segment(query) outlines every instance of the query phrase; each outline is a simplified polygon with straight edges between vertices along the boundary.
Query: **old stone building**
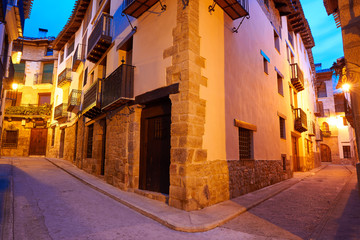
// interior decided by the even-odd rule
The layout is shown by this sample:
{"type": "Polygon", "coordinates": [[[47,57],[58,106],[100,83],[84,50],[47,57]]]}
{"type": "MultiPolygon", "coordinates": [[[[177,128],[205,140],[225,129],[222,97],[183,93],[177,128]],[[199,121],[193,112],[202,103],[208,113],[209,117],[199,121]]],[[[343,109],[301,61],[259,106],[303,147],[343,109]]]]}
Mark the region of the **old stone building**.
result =
{"type": "Polygon", "coordinates": [[[321,64],[317,64],[316,74],[316,80],[318,103],[318,110],[316,114],[321,130],[322,140],[319,144],[321,156],[321,160],[324,162],[331,162],[335,164],[355,164],[356,160],[354,148],[353,133],[353,128],[346,118],[347,112],[346,110],[348,105],[344,92],[340,89],[336,89],[336,77],[331,69],[321,69],[321,64]]]}
{"type": "Polygon", "coordinates": [[[131,191],[156,199],[168,202],[170,206],[190,211],[205,207],[275,183],[291,177],[293,171],[305,171],[320,165],[319,157],[315,147],[314,85],[315,71],[311,49],[315,44],[299,1],[278,0],[238,1],[231,7],[224,1],[197,0],[191,1],[174,0],[166,1],[147,1],[143,4],[137,1],[77,0],[69,21],[54,41],[53,48],[59,52],[53,116],[49,130],[47,156],[67,159],[86,171],[103,178],[109,183],[124,190],[131,191]]]}
{"type": "Polygon", "coordinates": [[[324,0],[324,5],[329,16],[332,13],[337,27],[341,27],[344,53],[344,59],[336,64],[335,69],[337,69],[337,73],[340,77],[339,82],[342,84],[348,84],[350,87],[347,98],[349,103],[348,108],[349,106],[347,117],[354,128],[356,138],[355,141],[356,142],[357,162],[359,162],[360,150],[360,141],[356,141],[358,139],[360,139],[360,99],[359,95],[360,89],[360,44],[360,1],[358,0],[351,1],[343,0],[324,0]]]}
{"type": "Polygon", "coordinates": [[[51,45],[53,38],[29,38],[23,37],[13,41],[12,52],[21,52],[21,59],[18,63],[14,64],[14,76],[8,89],[4,90],[4,116],[1,146],[1,156],[15,156],[46,155],[46,150],[48,121],[50,121],[53,86],[53,77],[56,70],[53,66],[57,64],[57,54],[54,55],[51,45]]]}
{"type": "Polygon", "coordinates": [[[23,33],[25,21],[26,18],[29,18],[33,0],[20,0],[18,1],[1,1],[0,4],[0,72],[0,104],[1,108],[0,115],[0,132],[2,126],[4,107],[4,89],[9,89],[13,81],[14,73],[13,61],[17,61],[21,56],[21,52],[16,51],[12,51],[13,42],[19,38],[19,37],[23,37],[23,33]]]}

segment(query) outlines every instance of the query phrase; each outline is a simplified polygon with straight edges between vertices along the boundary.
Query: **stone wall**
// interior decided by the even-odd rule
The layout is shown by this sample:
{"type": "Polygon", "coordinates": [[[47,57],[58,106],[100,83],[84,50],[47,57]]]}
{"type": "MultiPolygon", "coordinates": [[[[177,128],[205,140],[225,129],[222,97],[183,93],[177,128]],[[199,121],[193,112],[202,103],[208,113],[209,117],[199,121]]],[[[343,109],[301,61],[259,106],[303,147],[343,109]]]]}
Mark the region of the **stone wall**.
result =
{"type": "MultiPolygon", "coordinates": [[[[15,120],[9,121],[5,118],[3,122],[2,135],[1,139],[4,140],[6,129],[13,130],[19,130],[18,135],[18,141],[17,146],[16,148],[12,147],[5,147],[1,146],[1,155],[4,156],[29,156],[29,150],[31,131],[31,127],[23,126],[21,124],[22,120],[15,120]]],[[[32,122],[29,123],[32,125],[32,122]]]]}
{"type": "Polygon", "coordinates": [[[283,164],[281,160],[250,160],[248,161],[240,160],[227,161],[229,172],[229,187],[230,199],[265,187],[279,182],[288,179],[292,177],[292,172],[287,166],[287,170],[283,171],[283,164]]]}
{"type": "MultiPolygon", "coordinates": [[[[46,156],[50,158],[58,158],[59,156],[60,138],[61,129],[57,126],[55,126],[55,136],[54,145],[52,146],[51,144],[52,140],[52,136],[53,132],[52,127],[48,128],[47,149],[47,153],[46,156]]],[[[67,140],[66,138],[65,141],[67,140]]]]}
{"type": "Polygon", "coordinates": [[[84,118],[86,118],[82,116],[77,120],[78,126],[77,149],[76,154],[75,165],[80,168],[82,168],[83,158],[84,154],[85,138],[85,127],[84,118]]]}
{"type": "Polygon", "coordinates": [[[64,159],[73,162],[74,160],[75,141],[75,134],[76,124],[73,124],[72,126],[65,128],[65,133],[64,152],[64,159]]]}

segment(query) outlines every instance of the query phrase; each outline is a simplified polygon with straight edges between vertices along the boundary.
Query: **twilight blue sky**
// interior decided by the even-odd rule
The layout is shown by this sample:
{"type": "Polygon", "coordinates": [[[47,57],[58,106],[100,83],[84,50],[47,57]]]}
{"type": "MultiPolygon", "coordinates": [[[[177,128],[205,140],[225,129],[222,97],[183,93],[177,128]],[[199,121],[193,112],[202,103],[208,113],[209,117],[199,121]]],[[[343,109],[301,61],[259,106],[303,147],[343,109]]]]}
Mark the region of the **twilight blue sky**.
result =
{"type": "Polygon", "coordinates": [[[43,28],[48,29],[48,36],[55,36],[55,38],[65,25],[67,21],[71,14],[75,1],[76,0],[33,0],[33,6],[31,12],[30,18],[25,20],[25,25],[24,36],[33,37],[38,37],[38,29],[43,28]]]}
{"type": "MultiPolygon", "coordinates": [[[[313,52],[315,63],[322,63],[323,68],[329,68],[336,59],[343,56],[343,49],[342,45],[341,32],[340,28],[336,28],[335,22],[333,17],[327,15],[323,4],[323,0],[300,0],[304,10],[306,18],[308,19],[315,41],[315,47],[313,48],[313,52]]],[[[75,0],[34,0],[30,19],[26,19],[24,36],[34,37],[38,37],[38,28],[44,28],[49,30],[48,36],[57,36],[64,26],[69,18],[75,2],[75,0]]]]}
{"type": "Polygon", "coordinates": [[[315,46],[313,50],[314,59],[315,63],[322,63],[322,68],[328,68],[332,66],[333,62],[335,62],[337,58],[344,56],[343,49],[341,32],[341,28],[336,28],[334,19],[332,15],[328,16],[326,12],[325,8],[323,4],[323,0],[300,0],[302,6],[305,13],[305,17],[307,18],[315,41],[315,46]]]}

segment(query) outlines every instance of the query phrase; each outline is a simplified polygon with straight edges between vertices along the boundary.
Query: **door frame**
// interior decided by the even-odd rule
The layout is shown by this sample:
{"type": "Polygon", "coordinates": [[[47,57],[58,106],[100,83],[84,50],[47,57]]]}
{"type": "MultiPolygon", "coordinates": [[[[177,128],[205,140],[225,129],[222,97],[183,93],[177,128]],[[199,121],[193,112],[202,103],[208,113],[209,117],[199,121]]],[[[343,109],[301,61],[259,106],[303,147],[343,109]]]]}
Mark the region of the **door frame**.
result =
{"type": "Polygon", "coordinates": [[[47,128],[31,128],[30,138],[29,147],[29,156],[32,155],[39,155],[37,154],[32,154],[32,149],[31,151],[32,147],[32,141],[34,134],[33,136],[33,131],[37,131],[41,129],[42,130],[45,132],[46,131],[45,137],[44,142],[45,140],[45,147],[44,154],[42,155],[46,155],[47,146],[48,130],[47,128]]]}

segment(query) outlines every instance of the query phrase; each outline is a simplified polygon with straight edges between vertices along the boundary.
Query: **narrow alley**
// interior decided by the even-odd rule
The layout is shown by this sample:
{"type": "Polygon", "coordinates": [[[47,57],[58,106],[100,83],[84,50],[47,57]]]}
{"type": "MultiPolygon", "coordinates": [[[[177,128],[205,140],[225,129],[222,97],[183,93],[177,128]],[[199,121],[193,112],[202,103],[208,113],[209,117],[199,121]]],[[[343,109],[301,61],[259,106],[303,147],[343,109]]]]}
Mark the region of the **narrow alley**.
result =
{"type": "MultiPolygon", "coordinates": [[[[12,179],[12,183],[1,189],[0,195],[2,201],[7,203],[4,212],[9,212],[10,208],[14,210],[13,214],[8,214],[2,229],[3,239],[147,239],[178,239],[356,239],[360,234],[360,200],[357,186],[355,169],[353,166],[325,165],[305,176],[306,173],[295,173],[294,179],[302,180],[270,198],[260,204],[223,225],[206,232],[188,233],[173,230],[166,227],[157,222],[142,215],[76,179],[44,158],[2,158],[0,162],[2,171],[0,179],[12,179]],[[3,194],[6,190],[10,190],[10,194],[3,194]]],[[[257,191],[247,195],[257,195],[257,191]]],[[[230,200],[236,203],[239,198],[230,200]]],[[[288,183],[284,181],[279,185],[288,183]]],[[[267,188],[275,188],[274,185],[267,188]]]]}

